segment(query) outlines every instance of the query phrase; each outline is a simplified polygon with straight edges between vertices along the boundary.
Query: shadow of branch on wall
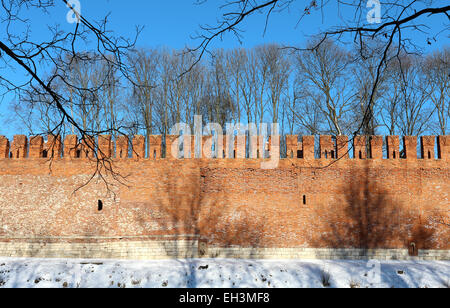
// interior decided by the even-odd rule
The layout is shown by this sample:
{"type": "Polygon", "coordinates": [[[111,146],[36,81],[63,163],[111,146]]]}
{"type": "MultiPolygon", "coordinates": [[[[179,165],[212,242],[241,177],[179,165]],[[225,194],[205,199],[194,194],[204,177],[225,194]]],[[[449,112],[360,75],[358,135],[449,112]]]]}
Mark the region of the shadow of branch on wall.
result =
{"type": "MultiPolygon", "coordinates": [[[[219,191],[215,197],[205,198],[204,187],[205,179],[199,167],[193,169],[181,170],[174,168],[158,181],[156,198],[151,203],[151,216],[134,217],[137,222],[144,227],[151,219],[155,224],[158,235],[168,257],[176,259],[184,259],[179,264],[186,269],[186,286],[195,288],[198,284],[197,276],[198,270],[205,270],[208,266],[195,258],[233,258],[246,257],[251,258],[256,255],[256,250],[260,243],[264,225],[262,220],[255,219],[251,220],[246,208],[227,209],[229,202],[225,191],[219,191]]],[[[191,168],[185,164],[184,168],[191,168]]]]}
{"type": "Polygon", "coordinates": [[[395,190],[389,191],[388,179],[380,177],[375,168],[370,170],[368,163],[362,168],[355,168],[347,175],[351,179],[342,188],[342,194],[335,200],[335,204],[321,205],[315,212],[314,222],[316,230],[320,230],[316,236],[309,240],[315,248],[354,248],[361,249],[363,256],[367,256],[367,249],[409,249],[411,255],[416,256],[419,250],[436,248],[433,244],[440,241],[435,237],[436,227],[423,217],[413,201],[409,205],[396,194],[395,190]]]}

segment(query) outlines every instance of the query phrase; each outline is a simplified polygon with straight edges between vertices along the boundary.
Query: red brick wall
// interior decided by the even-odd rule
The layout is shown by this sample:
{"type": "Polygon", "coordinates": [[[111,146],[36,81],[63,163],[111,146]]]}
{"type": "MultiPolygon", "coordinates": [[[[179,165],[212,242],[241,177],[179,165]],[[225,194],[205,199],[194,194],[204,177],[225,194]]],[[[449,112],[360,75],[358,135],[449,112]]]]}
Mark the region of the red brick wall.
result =
{"type": "MultiPolygon", "coordinates": [[[[407,248],[413,242],[421,249],[450,250],[450,228],[438,222],[449,222],[450,170],[448,162],[448,136],[439,137],[439,159],[420,159],[413,155],[405,159],[381,159],[379,149],[368,149],[375,154],[373,159],[349,159],[341,149],[334,148],[342,160],[314,159],[311,138],[304,138],[297,147],[290,142],[292,148],[301,148],[306,157],[282,159],[275,170],[261,170],[261,159],[144,159],[143,139],[133,143],[139,147],[139,151],[131,151],[133,158],[112,159],[114,175],[103,168],[95,175],[96,161],[88,158],[61,157],[50,160],[39,155],[42,141],[34,138],[32,156],[23,159],[27,141],[21,136],[11,144],[17,158],[0,158],[0,241],[44,240],[49,241],[108,241],[114,238],[137,239],[152,236],[159,237],[169,235],[189,236],[200,235],[211,244],[223,246],[264,247],[398,248],[407,248]],[[99,212],[99,199],[103,207],[99,212]]],[[[322,139],[321,149],[333,150],[332,139],[322,139]]],[[[161,138],[156,138],[152,143],[156,150],[161,151],[161,138]]],[[[366,151],[366,147],[358,140],[358,151],[366,151]]],[[[427,136],[424,148],[430,149],[431,139],[427,136]]],[[[371,142],[372,146],[381,147],[382,142],[371,142]]],[[[0,147],[10,145],[3,138],[0,147]]],[[[107,144],[108,151],[102,151],[102,157],[110,152],[107,144]]],[[[408,145],[415,142],[409,138],[408,145]]],[[[407,153],[413,152],[409,145],[407,153]]],[[[127,146],[121,142],[121,149],[127,146]]]]}

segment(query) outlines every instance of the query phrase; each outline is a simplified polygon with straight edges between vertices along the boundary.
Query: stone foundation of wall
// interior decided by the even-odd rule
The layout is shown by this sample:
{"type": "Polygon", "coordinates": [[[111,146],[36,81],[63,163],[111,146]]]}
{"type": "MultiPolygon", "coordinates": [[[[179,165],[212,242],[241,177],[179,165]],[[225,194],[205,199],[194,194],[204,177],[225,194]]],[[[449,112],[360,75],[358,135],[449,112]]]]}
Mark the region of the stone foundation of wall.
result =
{"type": "Polygon", "coordinates": [[[197,240],[151,240],[147,241],[108,242],[98,243],[36,243],[14,242],[0,242],[0,257],[33,258],[64,258],[87,259],[111,259],[134,260],[180,259],[191,258],[220,258],[243,259],[327,259],[366,260],[370,259],[383,260],[450,260],[450,250],[420,250],[417,257],[410,257],[407,249],[349,249],[309,248],[279,248],[211,247],[202,250],[197,240]]]}

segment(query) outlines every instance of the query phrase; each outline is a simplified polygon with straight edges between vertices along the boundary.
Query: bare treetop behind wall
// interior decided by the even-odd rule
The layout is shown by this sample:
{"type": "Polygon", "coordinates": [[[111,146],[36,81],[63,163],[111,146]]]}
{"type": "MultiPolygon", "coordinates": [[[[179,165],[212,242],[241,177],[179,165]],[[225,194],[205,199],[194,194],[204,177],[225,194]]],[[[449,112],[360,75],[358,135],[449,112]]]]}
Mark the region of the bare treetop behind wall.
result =
{"type": "MultiPolygon", "coordinates": [[[[221,39],[228,33],[234,34],[239,41],[244,41],[245,22],[255,15],[262,14],[266,17],[265,23],[261,26],[265,33],[270,25],[270,17],[283,11],[298,12],[297,27],[308,15],[314,15],[323,19],[333,19],[337,16],[337,22],[326,30],[318,33],[306,33],[311,36],[318,35],[319,38],[314,46],[309,46],[310,51],[316,49],[330,38],[343,43],[350,42],[358,46],[360,59],[367,60],[367,49],[371,47],[372,41],[377,40],[376,49],[380,55],[375,68],[372,73],[371,81],[365,87],[370,86],[369,91],[362,89],[367,93],[362,93],[364,100],[363,105],[363,115],[360,119],[360,124],[354,134],[362,133],[373,134],[374,130],[373,120],[375,115],[374,102],[377,98],[379,87],[385,67],[393,58],[397,58],[401,53],[420,52],[419,46],[424,43],[416,40],[417,34],[425,35],[427,44],[431,44],[448,36],[448,25],[450,6],[445,1],[427,0],[402,0],[386,1],[372,0],[332,1],[266,0],[239,0],[233,1],[223,0],[218,4],[222,13],[216,24],[202,26],[197,36],[199,43],[189,50],[194,51],[199,51],[199,60],[214,40],[221,39]],[[438,27],[429,27],[433,20],[445,21],[438,27]]],[[[298,51],[297,46],[285,46],[298,51]]],[[[336,132],[339,133],[339,128],[334,124],[336,132]]],[[[202,4],[208,0],[198,0],[202,4]]]]}
{"type": "Polygon", "coordinates": [[[38,131],[37,133],[61,134],[66,129],[81,136],[118,131],[119,127],[111,110],[111,98],[115,96],[119,78],[129,78],[129,69],[124,60],[126,52],[133,47],[140,29],[136,33],[134,38],[130,40],[122,37],[116,37],[108,30],[108,16],[100,16],[97,22],[87,20],[81,13],[80,1],[69,0],[7,0],[2,2],[2,8],[0,12],[2,25],[5,30],[0,37],[0,60],[3,71],[17,72],[22,77],[17,79],[8,74],[1,74],[0,79],[0,90],[3,95],[12,93],[21,100],[18,107],[27,110],[38,108],[45,110],[46,131],[38,131]],[[66,25],[57,24],[45,26],[40,24],[35,27],[31,26],[33,21],[28,17],[37,14],[51,14],[55,9],[67,9],[66,25]],[[100,109],[109,110],[109,122],[107,126],[100,125],[95,117],[100,109]],[[97,70],[97,80],[86,80],[89,70],[97,70]],[[82,99],[76,102],[72,99],[75,92],[82,99]],[[105,97],[101,99],[98,94],[103,88],[105,97]],[[74,105],[78,106],[79,118],[74,112],[74,105]],[[37,26],[41,30],[36,34],[37,26]]]}

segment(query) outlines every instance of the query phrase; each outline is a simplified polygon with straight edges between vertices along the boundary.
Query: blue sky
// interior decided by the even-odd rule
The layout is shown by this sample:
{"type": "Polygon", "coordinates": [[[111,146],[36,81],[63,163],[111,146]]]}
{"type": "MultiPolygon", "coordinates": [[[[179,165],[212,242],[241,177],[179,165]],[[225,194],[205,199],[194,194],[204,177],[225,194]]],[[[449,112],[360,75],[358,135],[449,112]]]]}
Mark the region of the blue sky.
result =
{"type": "MultiPolygon", "coordinates": [[[[140,25],[145,27],[137,43],[138,47],[166,47],[180,49],[186,46],[194,47],[199,42],[192,39],[201,24],[214,24],[221,14],[218,0],[210,0],[201,5],[194,4],[194,0],[168,0],[162,1],[150,0],[146,1],[140,0],[121,1],[117,0],[81,0],[81,14],[90,21],[103,18],[106,14],[110,12],[109,21],[110,28],[117,35],[132,37],[136,26],[140,25]]],[[[226,35],[222,41],[216,40],[210,48],[232,48],[240,46],[249,48],[261,44],[274,42],[287,45],[301,45],[308,37],[332,26],[340,25],[342,21],[338,16],[354,16],[348,11],[339,9],[333,4],[327,8],[325,18],[318,13],[314,13],[308,16],[297,25],[298,18],[304,8],[304,1],[299,1],[297,5],[286,11],[272,15],[267,32],[263,35],[265,16],[258,14],[251,17],[242,25],[243,33],[243,41],[242,46],[231,33],[226,35]]],[[[50,10],[48,14],[43,14],[34,10],[25,11],[24,15],[29,18],[29,24],[32,30],[32,39],[43,40],[50,38],[46,26],[58,24],[64,29],[69,30],[75,26],[66,22],[67,8],[60,1],[56,1],[56,7],[50,10]]],[[[0,134],[10,137],[15,133],[24,133],[20,125],[8,126],[2,123],[12,115],[8,108],[9,102],[15,98],[11,95],[6,95],[0,103],[0,134]]],[[[442,40],[431,46],[426,45],[426,36],[419,33],[411,33],[416,42],[425,48],[426,53],[449,43],[449,38],[444,36],[442,40]]],[[[444,17],[428,25],[433,29],[442,29],[442,25],[446,22],[444,17]]],[[[23,78],[23,72],[15,71],[14,78],[23,78]]],[[[2,77],[14,73],[0,70],[2,77]]],[[[4,24],[0,24],[2,34],[4,32],[4,24]]]]}

